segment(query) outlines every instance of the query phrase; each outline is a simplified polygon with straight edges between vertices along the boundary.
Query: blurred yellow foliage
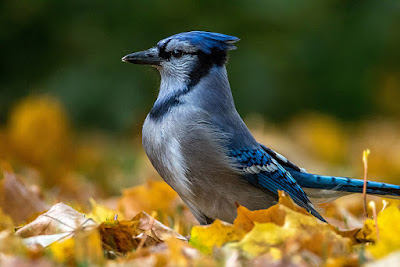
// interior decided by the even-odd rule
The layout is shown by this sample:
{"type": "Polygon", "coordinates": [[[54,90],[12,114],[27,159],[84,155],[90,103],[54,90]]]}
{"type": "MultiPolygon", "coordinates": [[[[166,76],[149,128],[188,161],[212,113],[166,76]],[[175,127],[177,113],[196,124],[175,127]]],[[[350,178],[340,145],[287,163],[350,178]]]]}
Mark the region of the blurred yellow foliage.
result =
{"type": "Polygon", "coordinates": [[[57,160],[66,158],[71,148],[70,131],[68,119],[65,111],[60,102],[54,98],[47,96],[32,96],[24,99],[15,106],[12,111],[9,119],[8,130],[9,137],[11,144],[18,156],[31,163],[40,165],[59,164],[57,160]]]}
{"type": "Polygon", "coordinates": [[[55,261],[59,263],[67,263],[71,264],[73,263],[74,253],[75,240],[72,238],[68,238],[54,243],[49,246],[49,249],[55,261]]]}
{"type": "Polygon", "coordinates": [[[11,217],[4,213],[0,207],[0,232],[6,229],[12,229],[14,227],[14,223],[11,217]]]}
{"type": "Polygon", "coordinates": [[[334,163],[342,163],[348,152],[348,137],[343,125],[333,118],[327,115],[317,114],[308,114],[294,119],[290,127],[290,131],[296,142],[305,147],[309,151],[322,160],[334,163]]]}
{"type": "Polygon", "coordinates": [[[86,215],[87,217],[92,219],[96,222],[100,224],[100,223],[108,221],[114,221],[115,216],[118,220],[123,220],[125,219],[122,213],[119,212],[106,207],[102,205],[97,204],[94,199],[90,198],[89,201],[92,207],[91,212],[86,215]]]}
{"type": "MultiPolygon", "coordinates": [[[[0,169],[5,172],[0,182],[0,232],[0,254],[0,266],[2,256],[19,254],[25,257],[35,257],[66,265],[105,265],[104,254],[109,258],[108,265],[133,264],[155,266],[210,266],[246,264],[272,262],[306,265],[311,257],[313,265],[357,265],[362,253],[357,254],[354,244],[358,242],[371,242],[366,249],[369,253],[366,257],[382,258],[392,252],[400,250],[400,229],[396,223],[400,221],[400,210],[393,205],[377,215],[380,237],[377,241],[375,224],[373,220],[366,220],[362,231],[354,239],[354,234],[362,225],[362,199],[360,195],[347,196],[328,205],[328,212],[322,215],[334,226],[348,231],[341,231],[319,221],[297,205],[283,192],[279,192],[279,203],[265,210],[251,211],[242,206],[238,206],[236,219],[232,225],[216,220],[212,225],[191,227],[195,224],[193,217],[175,192],[164,182],[149,181],[145,184],[124,190],[122,196],[104,199],[124,184],[135,183],[145,177],[158,177],[140,148],[139,143],[127,138],[120,142],[105,134],[89,133],[79,135],[79,141],[72,138],[74,134],[62,105],[55,99],[48,96],[31,96],[18,103],[12,111],[6,128],[0,129],[0,157],[5,158],[17,166],[15,174],[8,162],[0,160],[0,169]],[[55,202],[62,198],[78,210],[87,210],[87,200],[95,196],[101,205],[90,199],[91,211],[85,216],[67,205],[59,204],[63,209],[51,217],[42,215],[16,232],[21,238],[11,234],[10,229],[32,216],[33,204],[41,204],[46,210],[48,202],[55,202]],[[43,247],[25,248],[29,244],[47,244],[43,247]],[[182,235],[189,234],[191,229],[190,245],[182,235]],[[35,232],[28,235],[22,235],[24,229],[35,232]],[[40,185],[49,186],[43,190],[40,185]]],[[[309,114],[296,117],[284,131],[277,126],[262,123],[260,118],[254,122],[257,140],[278,150],[303,167],[323,170],[337,170],[339,166],[349,168],[353,173],[362,174],[361,151],[368,146],[373,153],[369,160],[368,176],[392,177],[392,183],[399,183],[400,167],[400,124],[392,121],[368,121],[351,125],[346,125],[329,116],[317,114],[309,114]]],[[[383,206],[377,197],[367,196],[377,202],[379,210],[383,206]]]]}

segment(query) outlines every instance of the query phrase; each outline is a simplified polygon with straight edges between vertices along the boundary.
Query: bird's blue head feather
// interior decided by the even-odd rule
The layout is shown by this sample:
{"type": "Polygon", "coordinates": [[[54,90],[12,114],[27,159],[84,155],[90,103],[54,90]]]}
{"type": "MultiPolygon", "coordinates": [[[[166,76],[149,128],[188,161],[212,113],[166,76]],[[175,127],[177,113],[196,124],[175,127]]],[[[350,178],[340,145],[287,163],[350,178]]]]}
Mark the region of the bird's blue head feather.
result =
{"type": "Polygon", "coordinates": [[[236,45],[232,44],[240,40],[239,38],[219,33],[200,31],[191,31],[189,32],[185,32],[174,35],[166,38],[158,42],[157,46],[162,47],[170,41],[175,39],[180,41],[184,41],[188,42],[199,50],[209,55],[213,50],[218,49],[216,50],[224,51],[236,49],[236,45]]]}

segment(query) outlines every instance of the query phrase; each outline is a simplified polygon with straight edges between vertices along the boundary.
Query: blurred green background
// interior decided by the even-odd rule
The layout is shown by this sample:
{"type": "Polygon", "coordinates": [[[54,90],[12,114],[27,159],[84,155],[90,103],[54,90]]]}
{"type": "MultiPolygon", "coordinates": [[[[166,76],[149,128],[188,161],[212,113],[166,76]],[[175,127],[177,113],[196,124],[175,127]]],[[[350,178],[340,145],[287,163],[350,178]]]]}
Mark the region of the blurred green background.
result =
{"type": "Polygon", "coordinates": [[[49,93],[59,98],[66,108],[74,124],[83,128],[100,128],[120,132],[132,129],[139,129],[156,96],[159,79],[155,70],[122,63],[120,58],[128,53],[149,48],[163,38],[182,31],[203,30],[225,33],[239,37],[238,50],[230,52],[229,75],[237,107],[242,115],[256,112],[273,122],[285,121],[297,114],[306,111],[314,111],[331,115],[350,122],[372,116],[400,117],[400,11],[400,2],[396,0],[378,1],[322,1],[318,0],[304,1],[273,0],[265,1],[191,1],[183,0],[161,1],[117,1],[95,0],[26,1],[4,0],[0,4],[2,28],[0,32],[1,53],[0,68],[0,122],[6,122],[11,107],[22,97],[34,94],[49,93]]]}

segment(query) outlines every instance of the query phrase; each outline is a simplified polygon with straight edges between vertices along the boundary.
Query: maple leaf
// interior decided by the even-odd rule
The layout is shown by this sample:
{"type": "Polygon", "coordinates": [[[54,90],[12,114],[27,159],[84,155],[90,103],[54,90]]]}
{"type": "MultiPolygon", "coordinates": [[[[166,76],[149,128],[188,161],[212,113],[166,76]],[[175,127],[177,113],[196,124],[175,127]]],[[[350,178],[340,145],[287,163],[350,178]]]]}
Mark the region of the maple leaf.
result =
{"type": "Polygon", "coordinates": [[[245,232],[241,229],[231,224],[221,221],[217,219],[212,224],[204,226],[193,226],[191,233],[191,237],[189,243],[201,251],[205,253],[211,253],[214,246],[215,247],[219,247],[230,241],[235,241],[239,240],[244,236],[245,232]]]}

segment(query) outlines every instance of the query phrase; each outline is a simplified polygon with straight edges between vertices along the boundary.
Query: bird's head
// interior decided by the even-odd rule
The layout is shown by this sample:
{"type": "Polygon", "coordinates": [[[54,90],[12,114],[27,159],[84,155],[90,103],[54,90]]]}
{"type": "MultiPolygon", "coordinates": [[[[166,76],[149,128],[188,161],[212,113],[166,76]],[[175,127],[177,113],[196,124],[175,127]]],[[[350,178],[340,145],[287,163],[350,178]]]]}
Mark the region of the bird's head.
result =
{"type": "Polygon", "coordinates": [[[227,57],[227,51],[237,48],[232,44],[240,40],[239,38],[223,34],[200,31],[192,31],[177,34],[166,38],[158,42],[156,46],[144,51],[129,54],[123,57],[121,61],[137,64],[149,65],[155,67],[160,71],[162,78],[169,78],[176,79],[184,83],[190,82],[193,85],[199,81],[214,65],[218,66],[222,66],[226,63],[227,57]]]}

